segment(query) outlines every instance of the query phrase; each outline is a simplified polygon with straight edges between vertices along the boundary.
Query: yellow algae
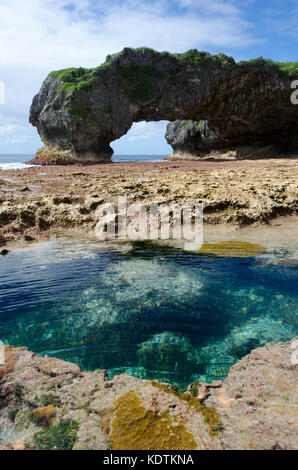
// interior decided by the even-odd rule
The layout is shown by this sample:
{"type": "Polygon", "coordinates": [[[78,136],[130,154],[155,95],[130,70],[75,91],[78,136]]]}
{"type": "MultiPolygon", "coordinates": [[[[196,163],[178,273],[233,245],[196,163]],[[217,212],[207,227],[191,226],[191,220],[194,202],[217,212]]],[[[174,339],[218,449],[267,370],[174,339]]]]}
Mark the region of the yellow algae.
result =
{"type": "Polygon", "coordinates": [[[228,240],[230,241],[220,241],[213,243],[204,243],[198,251],[200,253],[212,254],[223,257],[239,257],[244,258],[246,257],[257,256],[266,251],[265,247],[259,244],[252,243],[244,241],[228,240]]]}
{"type": "Polygon", "coordinates": [[[152,382],[151,385],[165,392],[165,393],[169,393],[174,395],[178,397],[179,396],[178,392],[171,384],[167,384],[156,382],[152,382]]]}
{"type": "Polygon", "coordinates": [[[44,426],[42,427],[47,427],[52,426],[55,419],[56,411],[55,407],[51,403],[50,405],[43,407],[38,408],[33,411],[33,414],[36,420],[44,426]]]}
{"type": "Polygon", "coordinates": [[[216,437],[219,431],[223,430],[221,422],[221,416],[217,412],[214,407],[210,407],[203,405],[199,399],[192,396],[189,392],[185,392],[179,396],[180,399],[186,401],[189,406],[190,407],[195,409],[203,416],[205,424],[208,426],[208,430],[210,437],[216,437]]]}
{"type": "Polygon", "coordinates": [[[152,382],[151,385],[167,393],[172,394],[176,396],[181,400],[185,401],[189,407],[193,408],[200,413],[203,417],[205,423],[208,427],[208,432],[211,437],[216,437],[221,429],[222,431],[221,416],[217,412],[214,407],[210,407],[206,406],[197,398],[192,396],[190,392],[185,392],[180,394],[169,384],[165,384],[157,382],[152,382]]]}
{"type": "Polygon", "coordinates": [[[112,421],[111,428],[110,439],[113,444],[113,450],[194,450],[198,447],[193,436],[187,429],[185,425],[181,422],[172,418],[171,414],[164,412],[155,412],[145,409],[139,396],[133,392],[128,392],[117,399],[115,403],[115,415],[112,421]]]}

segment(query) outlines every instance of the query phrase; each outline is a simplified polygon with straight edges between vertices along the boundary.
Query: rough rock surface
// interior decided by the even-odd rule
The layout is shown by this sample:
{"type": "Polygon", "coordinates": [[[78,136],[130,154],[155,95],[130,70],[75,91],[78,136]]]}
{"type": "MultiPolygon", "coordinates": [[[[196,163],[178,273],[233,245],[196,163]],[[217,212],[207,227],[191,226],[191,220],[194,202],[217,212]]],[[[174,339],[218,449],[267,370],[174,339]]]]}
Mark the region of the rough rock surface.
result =
{"type": "Polygon", "coordinates": [[[165,136],[168,144],[172,146],[175,154],[168,158],[173,159],[194,159],[209,153],[212,150],[224,148],[224,143],[214,130],[211,129],[207,121],[199,121],[201,122],[194,121],[176,120],[176,121],[168,124],[165,136]]]}
{"type": "Polygon", "coordinates": [[[37,152],[35,161],[43,164],[109,161],[113,152],[109,144],[127,133],[134,122],[185,119],[197,121],[208,120],[209,125],[228,146],[243,145],[264,146],[273,145],[285,153],[298,151],[298,107],[291,103],[291,81],[298,70],[288,64],[275,64],[261,59],[244,63],[235,63],[234,59],[221,54],[215,56],[194,50],[181,54],[159,53],[148,48],[133,49],[125,48],[121,53],[108,56],[105,64],[93,69],[68,69],[50,73],[44,82],[39,93],[34,97],[30,112],[30,121],[37,129],[46,147],[37,152]]]}
{"type": "Polygon", "coordinates": [[[142,380],[126,375],[117,376],[110,381],[105,371],[85,372],[76,365],[53,358],[43,358],[24,349],[6,348],[6,364],[0,367],[0,450],[47,449],[53,450],[60,449],[170,450],[215,449],[298,449],[298,409],[297,405],[298,367],[291,364],[291,342],[267,345],[253,351],[231,369],[229,375],[223,382],[190,387],[192,394],[188,391],[180,394],[169,385],[142,380]]]}
{"type": "Polygon", "coordinates": [[[212,389],[211,396],[205,401],[206,405],[215,407],[222,417],[222,423],[225,429],[222,438],[222,443],[225,449],[298,449],[298,365],[292,364],[291,359],[293,352],[292,341],[288,343],[274,343],[268,344],[264,347],[256,349],[232,367],[227,378],[219,389],[212,389]]]}
{"type": "Polygon", "coordinates": [[[48,231],[59,229],[79,229],[85,232],[93,231],[97,222],[96,209],[100,203],[116,203],[118,196],[127,196],[127,202],[167,204],[204,203],[204,223],[209,224],[224,223],[241,226],[257,223],[265,223],[280,215],[294,215],[298,209],[298,172],[297,159],[277,160],[212,163],[208,162],[146,163],[108,164],[82,168],[57,166],[40,168],[30,168],[22,171],[14,170],[0,172],[0,246],[10,241],[29,240],[48,231]]]}
{"type": "Polygon", "coordinates": [[[260,159],[272,157],[272,158],[280,156],[281,148],[273,144],[252,143],[249,145],[237,144],[224,139],[216,129],[212,129],[208,121],[175,120],[177,121],[168,124],[165,137],[168,143],[173,149],[173,154],[165,159],[170,160],[190,160],[205,159],[228,160],[260,159]]]}

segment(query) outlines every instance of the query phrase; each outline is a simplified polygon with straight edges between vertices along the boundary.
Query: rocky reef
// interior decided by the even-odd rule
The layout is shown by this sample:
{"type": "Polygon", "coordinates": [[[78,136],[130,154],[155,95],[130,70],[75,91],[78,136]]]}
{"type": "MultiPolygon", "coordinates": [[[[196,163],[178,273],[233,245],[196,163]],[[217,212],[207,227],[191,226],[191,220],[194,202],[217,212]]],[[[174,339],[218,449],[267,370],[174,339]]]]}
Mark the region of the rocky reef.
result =
{"type": "Polygon", "coordinates": [[[93,232],[97,222],[96,209],[102,203],[116,203],[118,196],[129,195],[128,202],[138,202],[147,206],[153,202],[159,204],[167,204],[204,203],[204,224],[229,224],[242,227],[256,223],[267,223],[279,216],[296,215],[298,208],[298,171],[297,158],[268,160],[221,162],[187,161],[174,162],[107,164],[82,168],[74,166],[70,167],[53,166],[29,168],[21,171],[13,170],[0,172],[0,245],[20,240],[29,240],[59,229],[78,229],[84,233],[93,232]]]}
{"type": "Polygon", "coordinates": [[[195,382],[185,391],[180,391],[168,384],[143,380],[126,375],[116,376],[110,381],[106,371],[99,370],[88,372],[81,370],[78,366],[55,358],[41,357],[23,348],[5,347],[6,363],[0,367],[0,450],[23,450],[27,449],[54,450],[87,449],[140,450],[246,449],[298,449],[297,430],[297,366],[291,362],[293,342],[283,343],[272,343],[254,350],[231,368],[225,381],[206,384],[195,382]]]}
{"type": "Polygon", "coordinates": [[[34,162],[44,164],[92,163],[110,161],[113,152],[110,143],[127,133],[134,122],[144,121],[177,120],[208,121],[208,126],[224,144],[225,148],[247,145],[255,148],[273,146],[276,152],[297,152],[298,108],[291,103],[291,81],[298,73],[298,64],[292,63],[287,64],[277,63],[261,58],[253,61],[236,63],[234,59],[223,54],[213,55],[195,50],[180,54],[160,53],[148,48],[131,49],[126,47],[122,52],[107,57],[105,63],[93,69],[75,68],[51,72],[45,80],[39,93],[34,97],[30,112],[30,123],[37,128],[45,147],[37,152],[34,162]]]}

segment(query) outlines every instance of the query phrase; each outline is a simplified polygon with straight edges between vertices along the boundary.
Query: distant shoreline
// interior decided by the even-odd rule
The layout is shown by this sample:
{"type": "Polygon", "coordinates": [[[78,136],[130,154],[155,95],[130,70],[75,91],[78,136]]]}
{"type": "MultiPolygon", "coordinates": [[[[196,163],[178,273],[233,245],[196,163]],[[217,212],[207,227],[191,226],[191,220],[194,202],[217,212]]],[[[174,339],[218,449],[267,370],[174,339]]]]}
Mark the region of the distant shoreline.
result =
{"type": "MultiPolygon", "coordinates": [[[[0,171],[3,170],[15,169],[22,170],[31,166],[39,166],[37,165],[24,165],[34,159],[34,154],[0,154],[0,171]]],[[[112,162],[116,163],[133,162],[155,162],[162,161],[169,156],[168,155],[150,154],[143,155],[137,154],[133,155],[117,154],[112,156],[112,162]]]]}

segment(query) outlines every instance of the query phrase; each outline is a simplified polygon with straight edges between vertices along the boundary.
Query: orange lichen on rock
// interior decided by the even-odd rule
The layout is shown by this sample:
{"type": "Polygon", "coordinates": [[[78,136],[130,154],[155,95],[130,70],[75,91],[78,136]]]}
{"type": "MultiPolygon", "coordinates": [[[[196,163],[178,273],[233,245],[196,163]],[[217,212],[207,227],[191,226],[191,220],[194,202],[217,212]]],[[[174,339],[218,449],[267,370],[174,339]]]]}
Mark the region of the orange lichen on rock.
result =
{"type": "Polygon", "coordinates": [[[113,450],[196,450],[197,444],[193,436],[186,427],[185,424],[173,418],[169,413],[163,412],[155,412],[148,410],[142,405],[142,401],[136,393],[132,392],[128,392],[117,399],[115,403],[115,415],[112,421],[111,426],[110,440],[113,444],[113,450]]]}
{"type": "Polygon", "coordinates": [[[56,409],[55,409],[54,405],[50,404],[50,405],[43,407],[38,408],[33,411],[33,414],[36,420],[44,426],[42,427],[48,427],[53,425],[56,413],[56,409]]]}

